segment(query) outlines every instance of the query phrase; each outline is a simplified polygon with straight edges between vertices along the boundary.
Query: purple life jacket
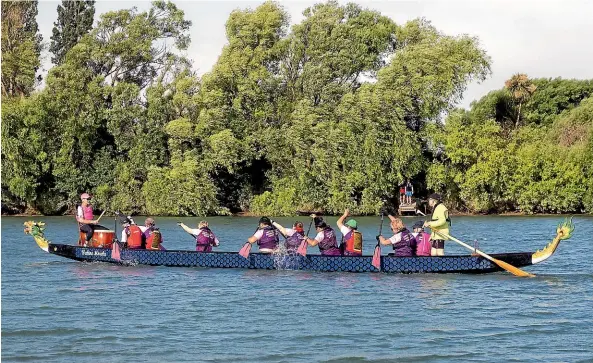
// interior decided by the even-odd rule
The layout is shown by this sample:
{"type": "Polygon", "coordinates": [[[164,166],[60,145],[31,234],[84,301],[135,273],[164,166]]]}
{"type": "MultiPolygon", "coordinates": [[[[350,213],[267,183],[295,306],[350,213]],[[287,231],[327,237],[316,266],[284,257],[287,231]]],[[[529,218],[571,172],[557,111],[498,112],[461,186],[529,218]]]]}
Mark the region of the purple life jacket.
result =
{"type": "Polygon", "coordinates": [[[268,226],[263,229],[263,233],[261,238],[257,242],[260,249],[269,249],[273,250],[278,247],[279,239],[277,230],[274,227],[268,226]]]}
{"type": "Polygon", "coordinates": [[[413,234],[409,232],[409,230],[404,228],[400,233],[402,234],[401,239],[397,244],[393,244],[394,254],[395,256],[404,257],[408,257],[416,255],[417,242],[413,234]]]}
{"type": "Polygon", "coordinates": [[[212,252],[212,246],[215,245],[215,241],[216,237],[208,227],[202,227],[200,231],[196,237],[196,251],[203,252],[212,252]]]}
{"type": "Polygon", "coordinates": [[[286,240],[285,245],[288,251],[296,251],[304,238],[304,233],[295,231],[293,235],[288,237],[286,240]]]}
{"type": "Polygon", "coordinates": [[[341,254],[340,250],[338,247],[335,232],[331,227],[326,227],[323,231],[324,237],[322,241],[318,243],[319,250],[323,256],[340,256],[341,254]]]}

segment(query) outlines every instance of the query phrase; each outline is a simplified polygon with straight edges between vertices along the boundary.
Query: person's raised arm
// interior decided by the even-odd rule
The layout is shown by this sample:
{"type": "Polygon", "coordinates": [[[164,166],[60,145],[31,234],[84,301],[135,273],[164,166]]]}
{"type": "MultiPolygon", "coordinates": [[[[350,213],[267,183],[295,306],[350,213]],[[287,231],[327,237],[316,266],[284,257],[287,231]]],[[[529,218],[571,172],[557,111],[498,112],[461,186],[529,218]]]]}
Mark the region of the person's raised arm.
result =
{"type": "Polygon", "coordinates": [[[285,228],[277,222],[273,221],[272,224],[275,228],[277,228],[280,233],[285,237],[287,236],[287,232],[285,228]]]}
{"type": "Polygon", "coordinates": [[[194,231],[186,225],[184,223],[180,222],[177,223],[177,224],[188,233],[194,235],[194,231]]]}
{"type": "Polygon", "coordinates": [[[342,216],[338,219],[337,224],[338,228],[341,229],[344,225],[344,221],[349,215],[349,209],[345,209],[345,210],[342,216]]]}

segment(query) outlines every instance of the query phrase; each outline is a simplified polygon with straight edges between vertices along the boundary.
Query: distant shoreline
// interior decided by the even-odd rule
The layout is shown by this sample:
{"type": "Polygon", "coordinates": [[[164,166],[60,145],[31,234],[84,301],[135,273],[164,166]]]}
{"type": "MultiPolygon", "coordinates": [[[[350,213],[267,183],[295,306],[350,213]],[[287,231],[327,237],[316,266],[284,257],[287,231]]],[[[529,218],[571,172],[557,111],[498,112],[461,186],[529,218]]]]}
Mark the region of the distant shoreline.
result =
{"type": "MultiPolygon", "coordinates": [[[[489,213],[491,214],[483,213],[452,212],[450,215],[454,217],[461,216],[572,216],[570,215],[579,216],[593,216],[593,214],[581,213],[535,213],[531,214],[519,212],[489,213]]],[[[3,217],[74,217],[74,214],[54,215],[33,214],[29,213],[7,214],[1,213],[2,218],[3,217]]],[[[229,215],[229,217],[261,217],[261,215],[248,212],[241,212],[229,215]]],[[[192,218],[202,218],[199,216],[180,216],[158,215],[133,215],[134,217],[138,216],[165,217],[192,218]]],[[[330,217],[339,217],[339,215],[323,214],[319,216],[330,217]]],[[[351,215],[354,217],[371,217],[374,215],[351,215]]],[[[424,217],[419,215],[403,215],[402,217],[424,217]]],[[[215,215],[205,216],[208,217],[220,217],[215,215]]],[[[113,217],[113,215],[105,214],[105,218],[109,216],[113,217]]],[[[430,213],[427,213],[426,217],[430,217],[430,213]]],[[[285,217],[283,216],[271,216],[274,217],[285,217]]],[[[298,216],[296,213],[291,216],[298,216]]]]}

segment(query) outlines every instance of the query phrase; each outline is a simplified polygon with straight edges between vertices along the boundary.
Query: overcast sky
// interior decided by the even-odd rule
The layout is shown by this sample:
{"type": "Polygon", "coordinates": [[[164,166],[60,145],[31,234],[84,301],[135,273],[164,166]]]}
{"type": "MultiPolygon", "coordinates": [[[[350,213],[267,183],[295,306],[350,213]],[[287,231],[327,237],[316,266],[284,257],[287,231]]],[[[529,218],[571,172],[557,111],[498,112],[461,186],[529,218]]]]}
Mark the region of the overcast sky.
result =
{"type": "MultiPolygon", "coordinates": [[[[553,77],[593,79],[593,1],[585,0],[552,1],[548,0],[456,0],[438,1],[434,0],[400,1],[359,1],[355,2],[365,7],[380,11],[384,15],[389,16],[399,24],[418,17],[424,17],[431,21],[436,28],[449,35],[468,34],[479,38],[482,46],[492,59],[492,76],[481,84],[471,84],[464,96],[461,106],[467,107],[471,101],[478,99],[491,90],[501,88],[505,80],[515,73],[525,73],[530,77],[553,77]]],[[[254,8],[263,1],[173,1],[185,12],[186,18],[193,23],[190,33],[192,42],[187,54],[200,75],[211,69],[226,42],[224,25],[230,12],[237,8],[254,8]]],[[[38,24],[45,41],[49,44],[53,23],[56,19],[58,1],[43,1],[39,3],[38,24]]],[[[143,11],[151,6],[148,1],[97,1],[95,18],[106,11],[135,7],[143,11]]],[[[302,13],[304,9],[319,1],[280,1],[291,16],[291,23],[299,23],[303,18],[302,13]]],[[[51,55],[47,54],[44,62],[45,68],[49,68],[51,55]]]]}

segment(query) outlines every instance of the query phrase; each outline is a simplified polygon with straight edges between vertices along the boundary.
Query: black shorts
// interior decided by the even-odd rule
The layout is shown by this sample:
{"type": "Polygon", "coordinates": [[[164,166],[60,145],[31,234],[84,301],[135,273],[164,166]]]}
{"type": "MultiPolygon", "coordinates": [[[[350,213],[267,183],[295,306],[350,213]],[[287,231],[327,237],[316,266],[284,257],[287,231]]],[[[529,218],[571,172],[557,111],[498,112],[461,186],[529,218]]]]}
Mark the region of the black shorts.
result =
{"type": "Polygon", "coordinates": [[[436,239],[438,240],[432,240],[431,243],[431,247],[437,249],[444,249],[444,245],[445,241],[440,239],[436,239]]]}

